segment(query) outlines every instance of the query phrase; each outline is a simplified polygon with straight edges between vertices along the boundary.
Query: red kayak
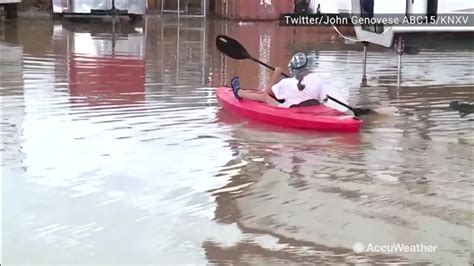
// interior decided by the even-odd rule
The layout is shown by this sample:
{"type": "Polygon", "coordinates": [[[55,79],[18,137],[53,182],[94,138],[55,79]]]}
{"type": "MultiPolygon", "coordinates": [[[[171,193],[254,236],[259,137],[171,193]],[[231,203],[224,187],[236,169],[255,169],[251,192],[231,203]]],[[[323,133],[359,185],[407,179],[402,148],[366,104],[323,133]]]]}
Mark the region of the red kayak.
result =
{"type": "Polygon", "coordinates": [[[235,98],[232,89],[227,87],[222,87],[217,89],[216,93],[219,101],[224,108],[232,112],[247,118],[269,123],[276,125],[288,127],[329,131],[356,132],[360,130],[363,121],[351,115],[348,115],[335,109],[322,105],[305,107],[283,108],[271,106],[260,102],[249,100],[239,100],[235,98]]]}

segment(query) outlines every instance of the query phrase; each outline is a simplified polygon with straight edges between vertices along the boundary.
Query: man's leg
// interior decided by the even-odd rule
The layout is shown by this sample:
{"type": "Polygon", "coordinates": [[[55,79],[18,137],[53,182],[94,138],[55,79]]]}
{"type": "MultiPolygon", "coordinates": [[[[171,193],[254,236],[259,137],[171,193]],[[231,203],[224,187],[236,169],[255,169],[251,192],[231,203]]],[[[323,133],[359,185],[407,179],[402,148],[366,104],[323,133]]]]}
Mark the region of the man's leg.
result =
{"type": "Polygon", "coordinates": [[[268,104],[271,105],[276,106],[279,104],[274,98],[269,95],[265,93],[259,93],[242,90],[239,90],[238,92],[238,96],[244,99],[246,99],[263,102],[268,104]]]}
{"type": "Polygon", "coordinates": [[[234,96],[238,99],[246,99],[263,102],[268,104],[270,105],[277,106],[278,102],[272,97],[268,94],[264,92],[258,92],[252,91],[254,92],[244,90],[240,88],[240,82],[238,77],[234,77],[231,81],[231,85],[234,93],[234,96]]]}

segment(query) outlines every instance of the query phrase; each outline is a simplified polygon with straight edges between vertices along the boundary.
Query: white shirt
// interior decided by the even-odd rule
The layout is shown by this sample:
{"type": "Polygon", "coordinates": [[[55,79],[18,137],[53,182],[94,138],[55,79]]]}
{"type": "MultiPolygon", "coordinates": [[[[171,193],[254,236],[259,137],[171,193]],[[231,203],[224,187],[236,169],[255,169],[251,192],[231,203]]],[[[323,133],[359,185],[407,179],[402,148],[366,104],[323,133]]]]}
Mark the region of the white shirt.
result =
{"type": "MultiPolygon", "coordinates": [[[[334,90],[331,90],[329,81],[321,77],[321,75],[317,73],[310,73],[304,77],[301,83],[306,86],[302,91],[297,88],[298,81],[295,77],[282,79],[276,84],[272,86],[272,91],[277,99],[285,99],[284,103],[277,105],[281,107],[289,108],[290,106],[298,104],[307,100],[315,99],[322,103],[326,99],[328,94],[342,102],[346,103],[346,100],[338,93],[334,90]]],[[[343,112],[347,111],[347,108],[341,106],[333,101],[329,100],[327,105],[343,112]]]]}

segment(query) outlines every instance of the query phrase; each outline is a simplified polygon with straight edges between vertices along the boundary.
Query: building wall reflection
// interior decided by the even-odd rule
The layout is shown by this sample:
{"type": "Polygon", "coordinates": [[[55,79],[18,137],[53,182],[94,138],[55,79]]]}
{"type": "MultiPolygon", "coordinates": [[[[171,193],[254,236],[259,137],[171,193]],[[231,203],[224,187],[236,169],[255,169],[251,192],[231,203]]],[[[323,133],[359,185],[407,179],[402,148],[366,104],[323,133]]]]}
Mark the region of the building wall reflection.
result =
{"type": "Polygon", "coordinates": [[[65,23],[54,25],[54,47],[56,53],[66,55],[66,62],[57,60],[57,71],[64,71],[62,63],[66,63],[66,68],[69,92],[72,97],[71,101],[75,103],[84,101],[91,105],[113,104],[118,105],[143,102],[145,98],[145,78],[146,74],[145,51],[146,41],[144,27],[135,27],[124,25],[115,26],[110,23],[104,24],[78,24],[63,22],[65,23]]]}

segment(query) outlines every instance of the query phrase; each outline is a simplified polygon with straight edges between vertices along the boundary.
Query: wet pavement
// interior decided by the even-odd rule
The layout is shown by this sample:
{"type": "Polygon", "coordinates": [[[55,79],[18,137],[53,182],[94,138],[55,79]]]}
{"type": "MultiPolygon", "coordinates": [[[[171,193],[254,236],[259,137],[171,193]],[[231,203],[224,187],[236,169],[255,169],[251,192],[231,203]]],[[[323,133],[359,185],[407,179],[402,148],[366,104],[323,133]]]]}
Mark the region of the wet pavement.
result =
{"type": "Polygon", "coordinates": [[[149,17],[141,24],[81,21],[53,22],[47,19],[24,19],[2,24],[1,61],[2,135],[2,260],[3,264],[209,264],[290,264],[420,262],[459,265],[473,263],[473,117],[448,108],[452,100],[473,101],[473,38],[469,36],[462,40],[451,41],[431,36],[420,39],[426,44],[418,55],[403,55],[402,87],[397,87],[396,54],[389,49],[369,46],[367,84],[361,84],[362,45],[343,40],[330,28],[283,28],[272,22],[244,23],[149,17]],[[250,61],[237,61],[224,57],[214,46],[215,36],[222,32],[243,42],[251,54],[273,65],[285,66],[292,53],[306,50],[315,60],[314,70],[333,76],[334,88],[350,98],[351,104],[361,106],[392,105],[400,109],[398,116],[367,120],[359,134],[325,133],[286,129],[249,121],[222,110],[216,100],[214,88],[227,83],[236,74],[246,87],[262,87],[272,73],[250,61]],[[435,253],[353,252],[352,247],[355,242],[390,245],[394,243],[436,245],[435,253]]]}

